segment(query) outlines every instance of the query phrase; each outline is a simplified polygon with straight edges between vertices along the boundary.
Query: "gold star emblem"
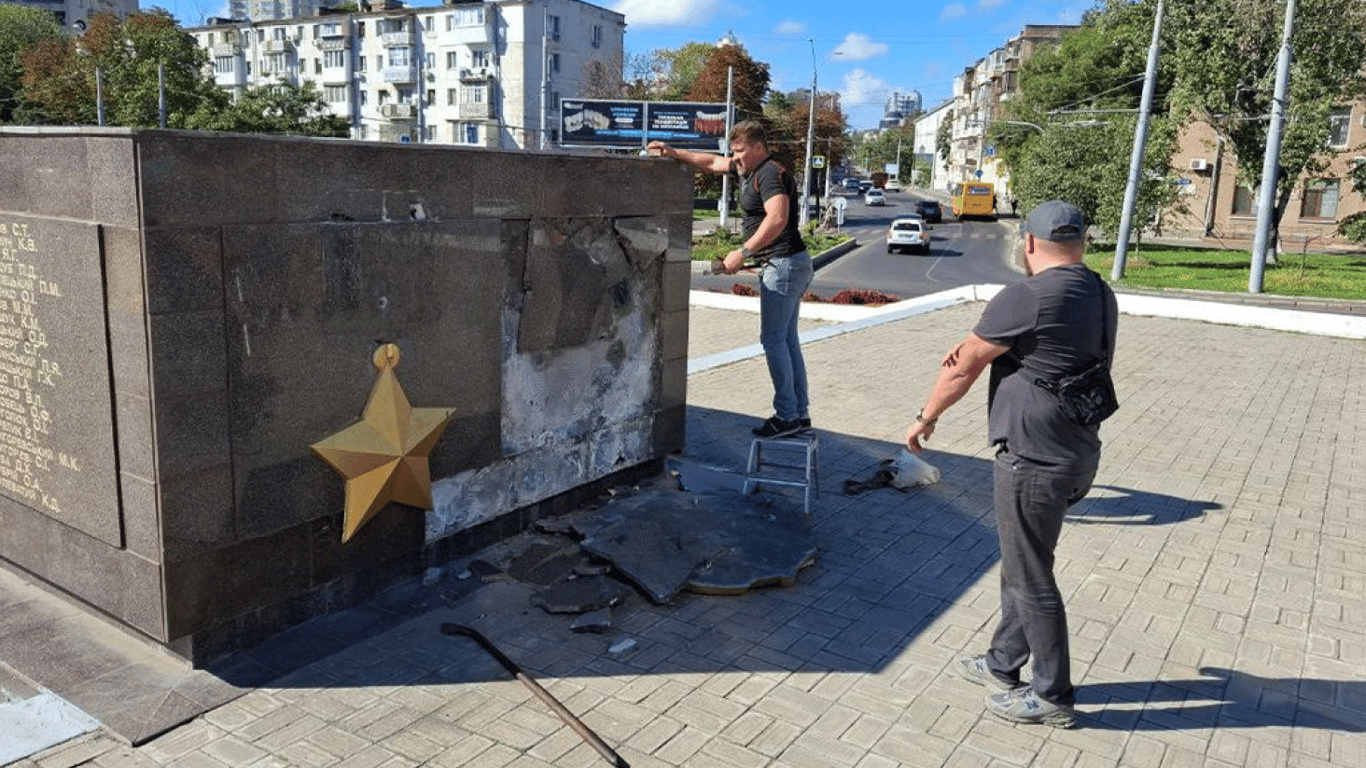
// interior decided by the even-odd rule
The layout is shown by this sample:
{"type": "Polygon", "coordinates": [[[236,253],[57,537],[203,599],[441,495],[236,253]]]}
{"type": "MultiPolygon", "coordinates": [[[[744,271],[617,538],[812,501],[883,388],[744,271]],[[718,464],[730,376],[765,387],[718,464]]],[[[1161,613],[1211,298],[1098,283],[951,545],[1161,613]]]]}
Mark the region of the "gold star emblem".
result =
{"type": "Polygon", "coordinates": [[[346,479],[343,544],[391,501],[429,510],[432,506],[429,454],[448,424],[455,409],[412,408],[393,371],[400,358],[399,348],[393,344],[384,344],[375,351],[373,362],[378,372],[361,420],[309,447],[346,479]]]}

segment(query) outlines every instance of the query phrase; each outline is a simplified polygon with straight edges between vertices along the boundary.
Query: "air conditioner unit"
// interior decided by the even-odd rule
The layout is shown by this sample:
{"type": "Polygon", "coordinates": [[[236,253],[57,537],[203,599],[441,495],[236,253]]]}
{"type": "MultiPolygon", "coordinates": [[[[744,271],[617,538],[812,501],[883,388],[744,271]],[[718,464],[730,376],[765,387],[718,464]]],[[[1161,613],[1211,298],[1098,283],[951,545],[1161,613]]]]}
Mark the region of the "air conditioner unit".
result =
{"type": "Polygon", "coordinates": [[[1208,160],[1203,158],[1194,158],[1189,161],[1189,170],[1194,171],[1201,172],[1209,170],[1210,164],[1208,160]]]}
{"type": "Polygon", "coordinates": [[[1351,166],[1355,168],[1361,166],[1366,163],[1366,157],[1360,156],[1355,156],[1349,161],[1351,166]]]}

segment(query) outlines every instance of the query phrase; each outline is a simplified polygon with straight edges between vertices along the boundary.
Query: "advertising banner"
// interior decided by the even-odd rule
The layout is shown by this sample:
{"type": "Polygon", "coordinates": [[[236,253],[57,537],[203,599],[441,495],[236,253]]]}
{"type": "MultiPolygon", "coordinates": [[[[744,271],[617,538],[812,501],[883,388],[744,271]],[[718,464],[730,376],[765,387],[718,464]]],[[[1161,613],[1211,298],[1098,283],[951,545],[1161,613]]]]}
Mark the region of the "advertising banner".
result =
{"type": "Polygon", "coordinates": [[[564,146],[643,148],[651,141],[660,140],[682,148],[717,151],[721,140],[725,138],[726,104],[602,100],[562,99],[560,106],[561,133],[559,142],[564,146]]]}

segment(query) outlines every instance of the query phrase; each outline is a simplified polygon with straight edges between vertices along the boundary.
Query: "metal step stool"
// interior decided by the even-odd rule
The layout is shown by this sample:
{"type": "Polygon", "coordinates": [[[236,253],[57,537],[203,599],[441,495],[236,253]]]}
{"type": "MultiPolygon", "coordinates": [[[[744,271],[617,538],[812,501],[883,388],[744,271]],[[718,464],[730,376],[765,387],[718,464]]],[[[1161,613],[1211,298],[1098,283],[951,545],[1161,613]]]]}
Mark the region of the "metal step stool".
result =
{"type": "Polygon", "coordinates": [[[813,499],[819,495],[819,440],[815,431],[808,430],[782,438],[754,438],[751,445],[743,490],[746,494],[755,492],[761,484],[798,488],[803,490],[804,515],[810,519],[813,499]]]}

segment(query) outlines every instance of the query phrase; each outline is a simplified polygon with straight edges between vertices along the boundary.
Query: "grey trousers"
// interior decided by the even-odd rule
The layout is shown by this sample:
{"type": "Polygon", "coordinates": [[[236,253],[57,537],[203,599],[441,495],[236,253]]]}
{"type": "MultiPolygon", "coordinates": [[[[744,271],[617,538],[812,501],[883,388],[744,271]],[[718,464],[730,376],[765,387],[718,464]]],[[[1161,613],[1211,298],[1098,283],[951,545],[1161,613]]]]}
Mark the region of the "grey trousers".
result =
{"type": "Polygon", "coordinates": [[[1067,509],[1086,495],[1096,474],[1096,464],[1088,461],[1080,467],[1039,464],[1002,450],[994,461],[994,507],[1002,561],[1000,590],[1001,618],[987,655],[987,666],[1001,680],[1019,681],[1021,668],[1032,659],[1032,688],[1041,699],[1068,706],[1075,704],[1075,690],[1070,679],[1070,656],[1065,608],[1053,571],[1054,552],[1067,509]]]}

